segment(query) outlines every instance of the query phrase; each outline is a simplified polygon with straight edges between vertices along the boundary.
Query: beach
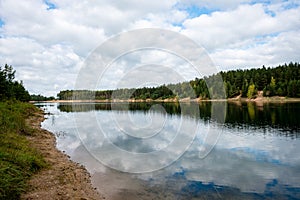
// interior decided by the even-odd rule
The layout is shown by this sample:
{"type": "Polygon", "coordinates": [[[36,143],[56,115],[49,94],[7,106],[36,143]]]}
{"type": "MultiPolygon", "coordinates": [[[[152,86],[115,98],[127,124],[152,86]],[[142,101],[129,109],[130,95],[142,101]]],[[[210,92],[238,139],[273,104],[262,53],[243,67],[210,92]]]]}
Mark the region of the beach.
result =
{"type": "Polygon", "coordinates": [[[28,183],[28,188],[23,195],[22,193],[21,199],[32,199],[30,200],[39,199],[82,199],[80,200],[89,199],[105,199],[105,197],[97,192],[96,188],[93,188],[90,178],[90,175],[83,166],[70,160],[68,156],[56,148],[56,140],[54,134],[41,128],[41,123],[44,119],[44,113],[41,111],[28,118],[27,121],[28,125],[34,129],[34,134],[31,136],[27,136],[30,142],[44,157],[49,166],[32,176],[28,183]]]}

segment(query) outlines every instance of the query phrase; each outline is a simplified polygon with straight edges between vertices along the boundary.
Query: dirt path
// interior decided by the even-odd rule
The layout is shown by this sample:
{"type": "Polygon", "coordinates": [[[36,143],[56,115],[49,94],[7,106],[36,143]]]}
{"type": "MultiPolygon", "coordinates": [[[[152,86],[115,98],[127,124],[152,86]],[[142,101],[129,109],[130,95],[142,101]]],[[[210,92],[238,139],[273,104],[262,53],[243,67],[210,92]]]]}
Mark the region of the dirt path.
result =
{"type": "Polygon", "coordinates": [[[70,160],[67,156],[55,148],[55,136],[51,133],[45,130],[41,129],[40,125],[44,118],[44,114],[40,112],[26,120],[28,124],[35,129],[33,136],[28,137],[34,147],[36,147],[42,154],[50,166],[42,170],[33,176],[28,183],[29,187],[26,193],[21,196],[21,199],[37,199],[41,200],[45,199],[78,199],[82,200],[87,199],[105,199],[105,197],[99,194],[92,186],[90,180],[90,176],[86,169],[70,160]]]}

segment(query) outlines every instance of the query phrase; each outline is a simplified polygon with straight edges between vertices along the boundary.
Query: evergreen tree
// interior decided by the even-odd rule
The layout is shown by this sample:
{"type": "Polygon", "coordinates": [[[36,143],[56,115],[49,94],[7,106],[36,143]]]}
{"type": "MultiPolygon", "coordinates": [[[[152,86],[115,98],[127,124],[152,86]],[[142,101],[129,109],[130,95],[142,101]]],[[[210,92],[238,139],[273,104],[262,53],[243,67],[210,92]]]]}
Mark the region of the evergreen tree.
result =
{"type": "Polygon", "coordinates": [[[18,81],[14,81],[15,77],[15,70],[13,70],[13,67],[6,64],[5,64],[4,68],[0,67],[0,99],[1,101],[5,100],[14,99],[22,101],[28,101],[30,100],[30,96],[28,92],[24,87],[22,81],[19,83],[18,81]]]}

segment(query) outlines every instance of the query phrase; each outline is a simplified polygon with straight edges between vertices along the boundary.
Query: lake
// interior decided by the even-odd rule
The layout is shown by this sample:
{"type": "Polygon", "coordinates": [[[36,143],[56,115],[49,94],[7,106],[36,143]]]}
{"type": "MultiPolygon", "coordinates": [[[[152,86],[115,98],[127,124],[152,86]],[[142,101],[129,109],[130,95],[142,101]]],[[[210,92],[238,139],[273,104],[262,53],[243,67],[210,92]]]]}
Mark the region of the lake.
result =
{"type": "Polygon", "coordinates": [[[42,123],[42,127],[54,133],[57,139],[57,148],[70,156],[72,160],[85,166],[92,176],[92,184],[108,199],[300,199],[300,103],[272,103],[261,105],[250,103],[203,102],[199,104],[193,103],[78,103],[38,103],[37,106],[45,110],[46,120],[42,123]]]}

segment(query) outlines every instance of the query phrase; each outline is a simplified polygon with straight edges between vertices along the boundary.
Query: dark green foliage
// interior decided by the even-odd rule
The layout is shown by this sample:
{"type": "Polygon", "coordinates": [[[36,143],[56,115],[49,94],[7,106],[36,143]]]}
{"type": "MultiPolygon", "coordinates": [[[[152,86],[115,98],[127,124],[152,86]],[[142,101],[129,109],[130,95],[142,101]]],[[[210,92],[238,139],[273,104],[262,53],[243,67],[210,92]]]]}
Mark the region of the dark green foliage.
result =
{"type": "Polygon", "coordinates": [[[61,100],[92,100],[97,99],[95,100],[116,99],[149,99],[147,98],[155,99],[162,98],[160,99],[172,98],[175,96],[169,88],[165,86],[160,86],[156,88],[152,87],[153,88],[146,88],[130,89],[124,88],[126,89],[108,90],[100,91],[78,90],[71,90],[61,91],[57,95],[57,97],[61,100]]]}
{"type": "Polygon", "coordinates": [[[30,100],[33,101],[48,101],[55,100],[55,97],[51,96],[52,97],[46,97],[39,94],[39,95],[32,94],[31,96],[30,94],[30,100]]]}
{"type": "Polygon", "coordinates": [[[296,83],[300,81],[300,67],[299,63],[292,63],[288,64],[280,65],[275,68],[267,68],[263,67],[258,69],[236,70],[229,71],[225,72],[221,72],[223,79],[227,86],[226,90],[228,98],[241,94],[243,97],[247,97],[248,90],[250,85],[254,84],[256,89],[263,92],[263,96],[279,96],[300,97],[300,85],[296,83]],[[240,81],[241,77],[243,81],[240,81]]]}
{"type": "Polygon", "coordinates": [[[46,165],[46,164],[41,155],[34,149],[30,145],[30,144],[24,135],[32,134],[33,130],[29,127],[26,126],[25,119],[37,111],[37,108],[31,104],[14,101],[9,101],[5,102],[0,102],[0,199],[19,199],[21,193],[25,191],[26,187],[26,181],[32,174],[46,165]]]}
{"type": "Polygon", "coordinates": [[[281,65],[275,68],[268,68],[264,67],[257,69],[235,70],[223,72],[199,79],[200,78],[187,82],[164,85],[157,87],[151,87],[124,89],[98,91],[78,90],[74,91],[70,90],[62,91],[57,95],[60,100],[69,100],[76,99],[86,100],[121,99],[160,99],[175,98],[180,99],[190,97],[190,98],[213,99],[226,97],[231,98],[240,95],[243,97],[255,97],[258,91],[263,91],[263,96],[277,96],[300,97],[300,67],[299,63],[291,63],[289,64],[281,65]],[[225,91],[220,90],[224,87],[225,91]],[[224,84],[223,86],[219,84],[224,84]],[[207,87],[208,84],[210,88],[207,87]]]}
{"type": "Polygon", "coordinates": [[[18,81],[14,81],[15,75],[15,70],[13,70],[12,66],[7,66],[9,65],[5,64],[4,68],[0,67],[0,101],[13,99],[21,101],[28,101],[30,100],[30,96],[28,92],[24,87],[21,80],[20,84],[18,81]]]}

